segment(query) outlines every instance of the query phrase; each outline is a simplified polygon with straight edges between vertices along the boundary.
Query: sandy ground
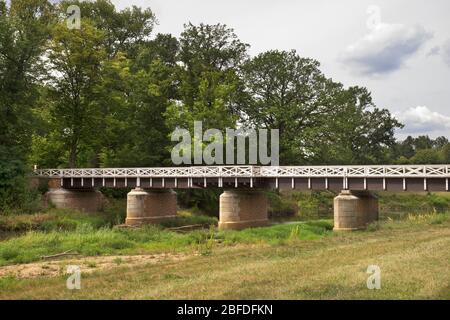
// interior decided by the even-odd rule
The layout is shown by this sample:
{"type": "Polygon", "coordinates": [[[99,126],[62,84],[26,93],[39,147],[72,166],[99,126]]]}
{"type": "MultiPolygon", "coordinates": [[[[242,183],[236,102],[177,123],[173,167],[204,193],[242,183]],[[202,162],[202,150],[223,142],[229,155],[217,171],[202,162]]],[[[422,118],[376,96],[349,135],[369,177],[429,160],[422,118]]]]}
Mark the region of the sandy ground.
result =
{"type": "Polygon", "coordinates": [[[111,269],[115,267],[130,267],[163,262],[171,262],[183,260],[192,255],[182,254],[167,254],[141,255],[127,255],[84,257],[76,258],[78,257],[61,258],[39,262],[30,263],[26,264],[12,265],[0,267],[0,277],[11,276],[18,278],[54,277],[66,274],[67,265],[76,265],[80,267],[82,273],[90,273],[95,271],[111,269]]]}

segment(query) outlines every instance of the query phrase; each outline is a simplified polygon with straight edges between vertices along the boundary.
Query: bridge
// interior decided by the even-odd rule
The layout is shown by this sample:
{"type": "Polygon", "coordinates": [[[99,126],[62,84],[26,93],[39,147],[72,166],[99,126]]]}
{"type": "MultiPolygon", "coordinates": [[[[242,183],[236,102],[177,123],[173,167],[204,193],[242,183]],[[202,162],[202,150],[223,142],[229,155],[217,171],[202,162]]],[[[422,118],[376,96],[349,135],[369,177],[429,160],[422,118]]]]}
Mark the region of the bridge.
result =
{"type": "Polygon", "coordinates": [[[98,168],[64,169],[36,169],[33,174],[40,179],[48,179],[50,190],[45,197],[57,207],[67,207],[94,211],[99,209],[103,202],[98,188],[132,188],[127,197],[127,224],[155,223],[176,217],[176,195],[173,189],[196,188],[221,188],[225,191],[220,197],[219,229],[241,229],[247,227],[267,225],[268,202],[263,190],[274,189],[317,190],[333,190],[341,193],[334,199],[335,230],[350,230],[359,229],[378,218],[378,201],[371,191],[418,192],[418,191],[449,192],[450,165],[360,165],[358,166],[205,166],[142,168],[98,168]]]}

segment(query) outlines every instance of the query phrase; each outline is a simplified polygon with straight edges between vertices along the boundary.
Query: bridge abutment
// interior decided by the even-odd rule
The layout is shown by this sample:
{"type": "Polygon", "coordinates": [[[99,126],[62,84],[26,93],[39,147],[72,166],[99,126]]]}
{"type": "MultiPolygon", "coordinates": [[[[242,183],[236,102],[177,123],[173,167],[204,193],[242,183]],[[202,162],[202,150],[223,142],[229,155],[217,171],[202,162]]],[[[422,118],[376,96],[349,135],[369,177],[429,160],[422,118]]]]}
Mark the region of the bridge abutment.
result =
{"type": "Polygon", "coordinates": [[[378,220],[379,211],[378,206],[378,198],[368,191],[360,191],[342,190],[338,196],[334,198],[334,231],[349,231],[363,229],[370,223],[378,220]]]}
{"type": "Polygon", "coordinates": [[[74,190],[70,190],[62,188],[52,188],[44,195],[44,201],[47,206],[50,203],[54,205],[57,208],[63,208],[79,210],[89,212],[96,212],[102,210],[104,206],[105,200],[104,196],[100,191],[92,189],[74,190]]]}
{"type": "Polygon", "coordinates": [[[223,230],[229,229],[234,230],[238,230],[250,227],[255,227],[266,226],[268,223],[268,200],[266,195],[260,191],[226,190],[220,196],[219,229],[223,230]]]}
{"type": "Polygon", "coordinates": [[[127,210],[126,225],[137,225],[151,223],[158,223],[176,217],[177,211],[177,202],[176,193],[170,189],[161,189],[148,191],[140,188],[135,188],[128,193],[127,198],[127,210]]]}

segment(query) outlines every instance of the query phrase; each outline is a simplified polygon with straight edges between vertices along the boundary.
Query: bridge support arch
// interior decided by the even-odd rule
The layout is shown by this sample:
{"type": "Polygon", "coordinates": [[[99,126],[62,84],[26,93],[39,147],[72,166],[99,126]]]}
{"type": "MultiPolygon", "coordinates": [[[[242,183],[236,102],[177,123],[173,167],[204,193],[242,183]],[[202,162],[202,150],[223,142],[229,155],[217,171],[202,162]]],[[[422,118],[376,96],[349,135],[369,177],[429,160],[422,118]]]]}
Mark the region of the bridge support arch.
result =
{"type": "Polygon", "coordinates": [[[222,230],[228,229],[233,230],[239,230],[250,227],[255,227],[266,226],[268,223],[268,201],[267,197],[263,192],[259,191],[227,190],[220,195],[219,212],[219,229],[222,230]]]}
{"type": "Polygon", "coordinates": [[[371,193],[366,191],[360,191],[342,190],[338,196],[334,198],[334,231],[349,231],[363,229],[370,223],[378,220],[379,211],[378,204],[378,198],[371,193]]]}
{"type": "Polygon", "coordinates": [[[150,191],[139,188],[135,188],[128,193],[127,198],[127,210],[126,225],[137,225],[149,223],[158,223],[176,217],[177,211],[177,202],[176,193],[170,189],[155,189],[150,191]]]}

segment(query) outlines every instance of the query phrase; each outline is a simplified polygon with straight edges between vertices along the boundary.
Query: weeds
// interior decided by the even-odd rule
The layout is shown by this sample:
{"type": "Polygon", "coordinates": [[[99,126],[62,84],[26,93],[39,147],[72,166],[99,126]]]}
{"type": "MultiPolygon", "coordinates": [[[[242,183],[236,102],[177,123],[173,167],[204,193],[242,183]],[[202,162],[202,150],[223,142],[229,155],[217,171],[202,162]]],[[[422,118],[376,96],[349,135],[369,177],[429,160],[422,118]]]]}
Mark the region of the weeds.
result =
{"type": "Polygon", "coordinates": [[[193,250],[197,251],[202,255],[210,255],[219,241],[225,244],[244,243],[261,243],[276,244],[288,241],[296,237],[304,240],[321,238],[326,235],[333,226],[331,221],[312,221],[307,223],[274,225],[270,227],[255,228],[238,231],[217,231],[213,225],[209,230],[198,230],[185,233],[178,233],[163,229],[161,226],[150,225],[135,229],[102,228],[96,229],[88,224],[80,223],[74,231],[53,231],[49,232],[31,231],[21,236],[0,242],[0,265],[16,263],[25,263],[39,260],[41,256],[63,252],[69,250],[73,250],[85,256],[107,255],[114,254],[153,253],[172,251],[188,251],[193,250]]]}
{"type": "Polygon", "coordinates": [[[426,222],[432,224],[441,224],[446,221],[450,218],[448,212],[447,214],[443,213],[439,213],[433,212],[434,213],[422,214],[408,214],[406,220],[413,223],[421,223],[426,222]]]}
{"type": "Polygon", "coordinates": [[[215,244],[215,230],[214,226],[210,226],[209,233],[205,234],[206,237],[200,242],[198,246],[198,250],[201,255],[211,255],[213,251],[213,248],[215,244]]]}
{"type": "Polygon", "coordinates": [[[3,290],[7,290],[12,288],[19,284],[20,284],[21,280],[17,279],[16,277],[12,275],[7,275],[9,276],[1,277],[0,280],[0,289],[3,290]]]}

